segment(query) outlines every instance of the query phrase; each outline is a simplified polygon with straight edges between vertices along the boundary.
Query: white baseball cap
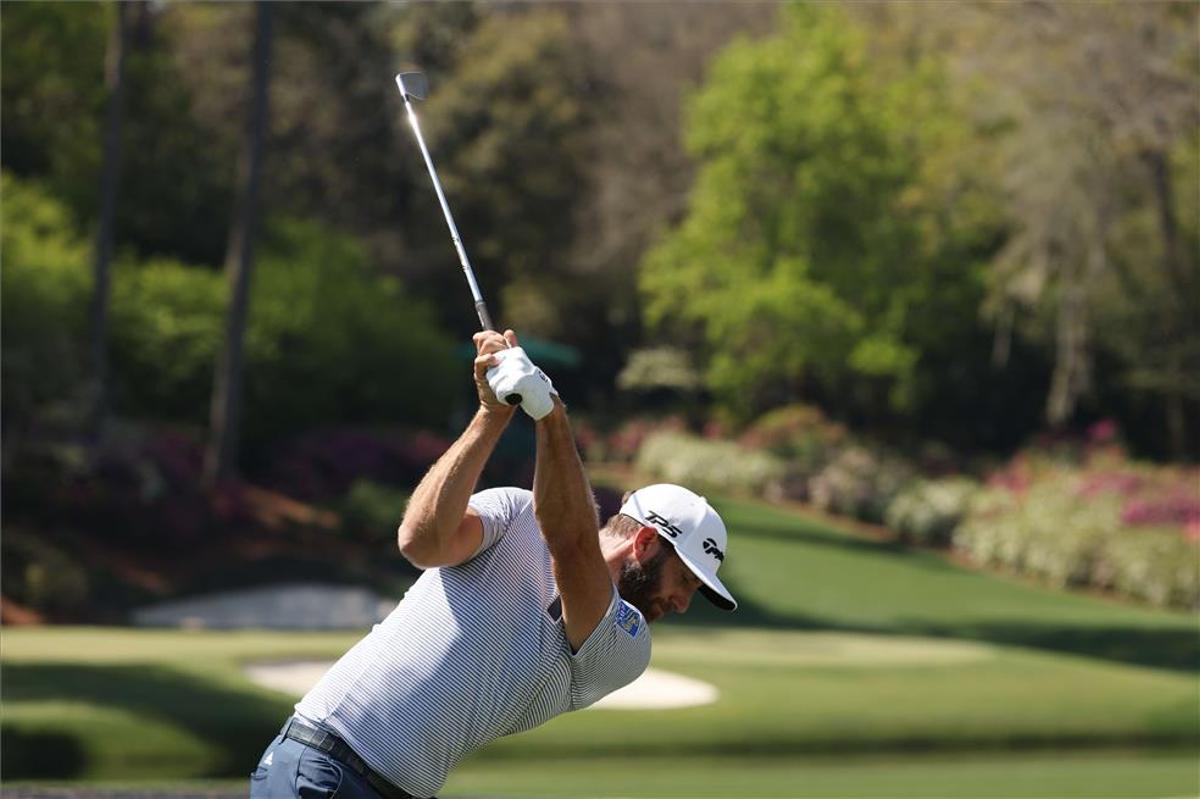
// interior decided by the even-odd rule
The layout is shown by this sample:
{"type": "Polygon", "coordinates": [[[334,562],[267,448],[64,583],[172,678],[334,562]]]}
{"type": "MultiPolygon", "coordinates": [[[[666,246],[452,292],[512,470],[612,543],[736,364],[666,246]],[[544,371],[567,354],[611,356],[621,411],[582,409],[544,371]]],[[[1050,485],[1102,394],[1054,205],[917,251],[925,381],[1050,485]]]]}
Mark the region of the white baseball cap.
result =
{"type": "Polygon", "coordinates": [[[639,489],[631,494],[618,512],[654,529],[664,538],[669,541],[680,558],[702,583],[700,590],[707,598],[721,609],[734,610],[738,604],[715,574],[726,556],[727,532],[722,519],[704,498],[680,486],[672,484],[656,484],[639,489]]]}

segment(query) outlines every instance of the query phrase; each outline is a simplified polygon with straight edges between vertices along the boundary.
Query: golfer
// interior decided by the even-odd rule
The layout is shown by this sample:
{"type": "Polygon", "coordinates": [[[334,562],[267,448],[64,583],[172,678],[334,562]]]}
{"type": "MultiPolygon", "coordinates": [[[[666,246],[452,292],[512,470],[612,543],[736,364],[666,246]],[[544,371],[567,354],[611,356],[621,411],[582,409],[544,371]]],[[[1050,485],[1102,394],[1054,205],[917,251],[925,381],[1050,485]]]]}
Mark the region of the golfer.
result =
{"type": "Polygon", "coordinates": [[[725,557],[726,530],[719,516],[702,497],[675,485],[652,485],[627,495],[619,512],[600,529],[593,495],[577,454],[567,415],[550,382],[527,360],[513,332],[476,334],[475,380],[481,406],[466,430],[430,470],[413,494],[399,530],[399,549],[413,564],[425,570],[391,614],[345,654],[295,707],[295,713],[267,748],[251,778],[251,799],[336,796],[340,799],[404,799],[434,796],[463,757],[498,737],[530,729],[559,714],[584,708],[637,678],[648,665],[651,643],[647,624],[671,612],[685,612],[696,589],[725,610],[737,605],[715,574],[725,557]],[[523,408],[538,420],[534,491],[505,487],[473,493],[483,467],[515,411],[492,390],[503,368],[536,373],[546,388],[544,397],[525,384],[523,408]]]}

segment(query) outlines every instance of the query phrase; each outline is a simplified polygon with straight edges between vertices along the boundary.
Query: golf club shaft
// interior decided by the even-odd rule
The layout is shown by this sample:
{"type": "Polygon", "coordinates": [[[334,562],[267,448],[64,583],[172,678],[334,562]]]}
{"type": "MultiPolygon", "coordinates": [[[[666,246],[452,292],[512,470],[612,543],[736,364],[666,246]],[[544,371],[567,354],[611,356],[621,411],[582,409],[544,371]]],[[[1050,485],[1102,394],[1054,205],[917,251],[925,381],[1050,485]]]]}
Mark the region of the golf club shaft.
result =
{"type": "Polygon", "coordinates": [[[479,320],[483,330],[495,330],[493,325],[453,218],[433,163],[421,133],[418,120],[408,96],[404,94],[404,99],[408,120],[415,135],[437,195],[464,273],[470,288],[479,320]]]}

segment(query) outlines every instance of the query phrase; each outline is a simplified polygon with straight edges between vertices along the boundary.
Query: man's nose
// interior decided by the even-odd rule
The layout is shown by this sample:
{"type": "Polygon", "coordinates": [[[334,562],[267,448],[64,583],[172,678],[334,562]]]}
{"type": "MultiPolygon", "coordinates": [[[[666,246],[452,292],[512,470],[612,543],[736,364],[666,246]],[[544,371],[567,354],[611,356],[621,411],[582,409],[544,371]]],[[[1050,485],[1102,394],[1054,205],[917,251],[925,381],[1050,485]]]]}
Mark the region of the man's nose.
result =
{"type": "Polygon", "coordinates": [[[676,595],[674,602],[674,606],[675,612],[681,614],[687,612],[693,593],[690,591],[685,591],[676,595]]]}

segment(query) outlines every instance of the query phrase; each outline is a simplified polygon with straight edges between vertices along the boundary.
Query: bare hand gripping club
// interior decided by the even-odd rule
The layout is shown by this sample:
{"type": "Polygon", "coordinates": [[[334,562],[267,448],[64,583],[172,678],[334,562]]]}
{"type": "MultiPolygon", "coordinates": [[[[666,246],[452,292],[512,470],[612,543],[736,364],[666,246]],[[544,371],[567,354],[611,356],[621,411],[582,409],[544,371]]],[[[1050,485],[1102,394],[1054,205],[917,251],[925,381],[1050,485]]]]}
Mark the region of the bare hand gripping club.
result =
{"type": "MultiPolygon", "coordinates": [[[[487,371],[488,382],[497,396],[510,406],[521,405],[525,396],[529,396],[531,404],[524,408],[535,420],[545,415],[553,405],[550,396],[554,389],[544,374],[531,363],[519,347],[498,353],[499,363],[487,371]]],[[[470,288],[479,320],[483,330],[491,331],[495,329],[482,296],[438,177],[433,162],[423,138],[411,99],[424,100],[428,93],[428,80],[421,72],[404,72],[396,75],[395,80],[405,104],[408,120],[416,138],[432,181],[464,273],[470,288]]]]}

